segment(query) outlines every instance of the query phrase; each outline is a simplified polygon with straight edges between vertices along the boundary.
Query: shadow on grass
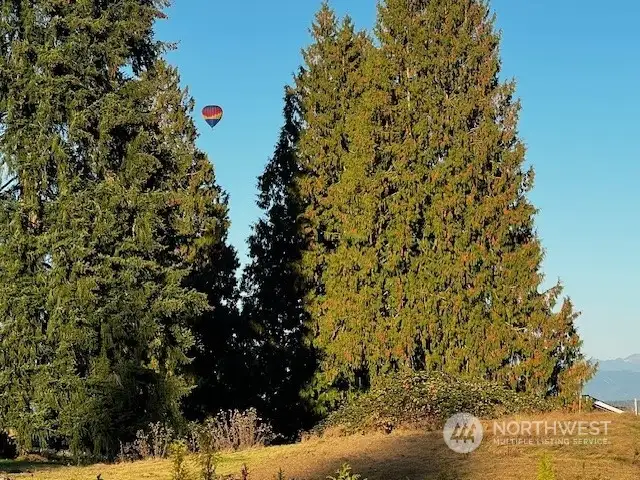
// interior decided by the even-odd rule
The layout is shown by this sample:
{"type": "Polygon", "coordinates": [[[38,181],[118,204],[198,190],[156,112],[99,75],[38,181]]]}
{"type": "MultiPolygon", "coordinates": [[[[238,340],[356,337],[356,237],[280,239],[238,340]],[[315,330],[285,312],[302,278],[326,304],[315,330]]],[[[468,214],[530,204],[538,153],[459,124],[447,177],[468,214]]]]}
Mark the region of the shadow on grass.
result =
{"type": "Polygon", "coordinates": [[[0,459],[0,474],[8,474],[29,473],[63,467],[65,464],[59,461],[37,461],[26,459],[8,460],[10,459],[0,459]]]}
{"type": "Polygon", "coordinates": [[[324,478],[335,473],[344,463],[348,463],[352,468],[352,472],[360,474],[362,479],[375,480],[389,480],[393,479],[412,480],[457,480],[461,478],[468,478],[472,472],[470,456],[457,454],[449,449],[440,438],[434,435],[416,433],[395,438],[391,436],[384,442],[364,451],[343,452],[340,459],[331,459],[311,473],[311,478],[324,478]]]}
{"type": "Polygon", "coordinates": [[[473,463],[475,459],[471,456],[458,454],[450,450],[443,441],[441,434],[415,432],[404,432],[385,436],[353,436],[345,438],[322,439],[305,443],[275,451],[257,451],[247,455],[232,454],[226,458],[225,472],[239,478],[241,464],[246,461],[250,473],[249,478],[253,480],[272,480],[281,468],[286,479],[308,480],[325,479],[329,476],[337,477],[336,473],[345,462],[351,466],[353,474],[359,474],[363,480],[455,480],[470,478],[473,473],[473,463]]]}

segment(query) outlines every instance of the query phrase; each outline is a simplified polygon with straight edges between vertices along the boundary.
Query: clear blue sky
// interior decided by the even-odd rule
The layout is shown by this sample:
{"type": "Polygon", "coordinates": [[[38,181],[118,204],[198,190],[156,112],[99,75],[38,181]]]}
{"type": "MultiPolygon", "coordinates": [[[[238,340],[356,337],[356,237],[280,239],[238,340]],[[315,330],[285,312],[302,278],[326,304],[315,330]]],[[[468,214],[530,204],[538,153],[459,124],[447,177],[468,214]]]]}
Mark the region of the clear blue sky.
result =
{"type": "MultiPolygon", "coordinates": [[[[528,147],[528,160],[536,170],[536,186],[530,198],[540,210],[536,224],[547,253],[544,265],[548,285],[560,277],[578,309],[583,312],[578,322],[587,355],[607,359],[640,352],[640,212],[640,91],[640,31],[637,27],[640,7],[638,0],[613,0],[604,3],[594,0],[494,0],[492,4],[502,33],[503,76],[516,79],[523,106],[520,127],[521,135],[528,147]]],[[[179,48],[167,58],[180,69],[183,86],[187,86],[197,103],[195,118],[201,134],[198,143],[214,164],[219,182],[229,194],[232,224],[230,240],[238,250],[242,262],[246,261],[246,238],[260,213],[255,204],[256,180],[272,152],[280,129],[283,89],[300,63],[300,49],[309,42],[308,28],[320,0],[247,0],[243,1],[193,0],[176,2],[168,11],[169,19],[158,23],[158,38],[179,42],[179,48]],[[199,116],[199,110],[208,103],[220,104],[226,111],[222,122],[212,131],[199,116]]],[[[340,15],[348,12],[360,28],[371,28],[375,17],[375,0],[335,0],[331,3],[340,15]]]]}

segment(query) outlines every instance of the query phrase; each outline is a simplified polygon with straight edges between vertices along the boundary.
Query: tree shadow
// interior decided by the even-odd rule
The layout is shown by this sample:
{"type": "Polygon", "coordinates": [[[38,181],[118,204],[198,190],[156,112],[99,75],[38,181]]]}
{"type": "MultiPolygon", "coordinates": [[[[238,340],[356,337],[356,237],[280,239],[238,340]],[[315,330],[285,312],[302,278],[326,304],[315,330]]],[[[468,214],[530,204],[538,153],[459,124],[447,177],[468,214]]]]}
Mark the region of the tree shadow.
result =
{"type": "Polygon", "coordinates": [[[469,477],[472,473],[472,459],[470,455],[461,455],[450,450],[443,441],[440,435],[417,432],[389,436],[366,447],[361,451],[344,452],[339,458],[330,459],[323,465],[319,465],[310,474],[309,478],[325,479],[330,475],[334,476],[343,464],[347,463],[352,467],[352,472],[361,475],[361,479],[376,480],[457,480],[469,477]]]}
{"type": "Polygon", "coordinates": [[[26,459],[11,460],[9,459],[0,459],[0,474],[12,474],[33,473],[37,471],[44,471],[62,467],[66,464],[58,461],[38,461],[26,459]]]}
{"type": "MultiPolygon", "coordinates": [[[[323,437],[307,441],[294,446],[285,447],[276,454],[265,455],[247,459],[251,480],[270,480],[277,477],[278,471],[282,470],[286,479],[305,480],[326,480],[329,476],[339,478],[337,473],[345,463],[350,466],[352,474],[358,474],[362,480],[459,480],[471,478],[475,471],[474,464],[476,460],[474,453],[466,455],[456,453],[449,449],[443,441],[441,432],[393,432],[388,435],[382,434],[356,435],[338,438],[323,437]]],[[[240,478],[238,469],[234,469],[234,478],[240,478]]]]}

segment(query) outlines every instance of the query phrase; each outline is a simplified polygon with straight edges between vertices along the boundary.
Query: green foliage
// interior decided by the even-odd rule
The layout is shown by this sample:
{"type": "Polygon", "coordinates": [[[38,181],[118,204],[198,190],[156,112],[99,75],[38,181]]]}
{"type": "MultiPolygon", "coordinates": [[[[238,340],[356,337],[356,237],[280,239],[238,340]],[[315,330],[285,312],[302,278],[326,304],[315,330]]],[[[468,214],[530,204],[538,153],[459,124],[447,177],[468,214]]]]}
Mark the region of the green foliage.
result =
{"type": "Polygon", "coordinates": [[[352,469],[349,464],[345,463],[336,473],[337,477],[332,477],[330,476],[326,478],[329,480],[359,480],[363,477],[361,475],[352,473],[352,469]]]}
{"type": "Polygon", "coordinates": [[[301,261],[301,269],[306,285],[304,304],[309,316],[309,326],[314,335],[312,339],[314,348],[320,351],[321,365],[305,394],[314,401],[318,413],[325,413],[342,397],[340,389],[335,386],[350,357],[339,356],[348,348],[358,349],[369,341],[358,328],[363,313],[354,302],[360,302],[357,286],[361,279],[369,274],[368,265],[349,252],[341,249],[346,226],[351,230],[358,226],[349,199],[365,192],[352,189],[345,191],[341,186],[353,186],[357,176],[366,175],[366,171],[355,171],[346,167],[345,158],[351,144],[349,112],[353,110],[367,82],[362,70],[364,60],[372,48],[371,41],[362,33],[356,32],[350,17],[339,23],[325,1],[317,14],[312,27],[313,43],[304,52],[305,65],[296,77],[296,89],[300,97],[300,106],[304,122],[298,150],[301,172],[296,182],[305,208],[301,218],[305,239],[304,250],[301,261]],[[333,335],[342,331],[345,335],[333,335]]]}
{"type": "Polygon", "coordinates": [[[187,447],[185,441],[174,441],[170,447],[170,452],[172,463],[172,480],[189,480],[189,476],[186,464],[187,447]]]}
{"type": "Polygon", "coordinates": [[[211,429],[207,428],[203,425],[193,424],[190,433],[192,439],[192,443],[191,447],[192,451],[197,452],[199,466],[202,480],[216,480],[216,466],[218,462],[218,453],[216,449],[216,439],[211,429]]]}
{"type": "MultiPolygon", "coordinates": [[[[339,470],[336,471],[336,477],[328,476],[327,479],[330,480],[367,480],[366,478],[362,479],[362,475],[352,473],[352,468],[348,463],[344,463],[339,470]]],[[[274,480],[288,480],[283,470],[279,469],[278,473],[274,476],[274,480]]]]}
{"type": "Polygon", "coordinates": [[[552,462],[549,456],[546,453],[541,459],[538,465],[537,480],[556,480],[556,476],[553,470],[552,462]]]}
{"type": "Polygon", "coordinates": [[[30,2],[3,2],[0,11],[0,158],[5,175],[16,178],[0,200],[0,424],[14,429],[21,449],[55,444],[76,452],[115,455],[119,440],[127,441],[151,421],[177,422],[181,404],[202,364],[189,371],[190,354],[206,352],[207,375],[225,381],[231,377],[220,365],[232,346],[235,301],[235,253],[226,245],[227,205],[206,156],[195,148],[196,130],[189,116],[194,104],[180,88],[177,73],[158,58],[164,47],[153,40],[153,25],[165,1],[134,0],[100,3],[38,0],[30,2]]]}
{"type": "Polygon", "coordinates": [[[526,197],[533,187],[534,171],[525,169],[525,148],[516,131],[520,105],[514,97],[515,83],[500,80],[499,38],[487,2],[478,0],[418,2],[387,0],[380,3],[375,46],[363,35],[356,34],[348,19],[341,26],[325,3],[311,29],[315,40],[305,52],[305,66],[297,79],[304,121],[298,152],[303,171],[299,183],[305,207],[303,215],[308,241],[301,265],[310,289],[305,300],[321,362],[312,390],[321,409],[328,410],[350,392],[366,390],[375,378],[399,370],[436,371],[482,378],[522,391],[557,397],[564,403],[573,402],[582,384],[593,374],[593,367],[584,359],[575,325],[577,314],[568,298],[560,304],[561,284],[542,292],[542,247],[534,229],[535,208],[526,197]]]}
{"type": "Polygon", "coordinates": [[[529,394],[517,393],[508,388],[482,380],[464,379],[440,373],[431,373],[420,372],[389,375],[378,379],[369,391],[353,398],[319,425],[320,430],[330,427],[339,427],[348,432],[394,427],[401,425],[414,425],[440,427],[450,415],[460,412],[467,412],[481,418],[489,418],[516,413],[545,411],[553,408],[553,404],[546,400],[529,394]]]}
{"type": "MultiPolygon", "coordinates": [[[[237,256],[227,241],[229,206],[206,155],[197,149],[192,100],[179,85],[178,73],[159,58],[166,46],[153,39],[153,23],[163,15],[164,0],[122,0],[115,2],[14,0],[0,6],[0,406],[0,424],[13,430],[20,450],[55,444],[79,454],[112,455],[151,421],[179,425],[182,408],[190,419],[205,419],[210,412],[255,406],[289,438],[312,421],[313,413],[325,413],[353,394],[376,386],[335,415],[353,416],[345,423],[374,424],[371,414],[397,421],[440,416],[464,405],[483,415],[520,410],[522,398],[556,397],[560,403],[570,403],[594,369],[584,358],[575,324],[578,315],[569,299],[561,300],[561,284],[542,292],[542,247],[534,227],[535,208],[526,197],[533,187],[534,171],[525,169],[525,148],[517,133],[519,107],[513,82],[500,81],[499,37],[485,0],[427,1],[386,0],[380,3],[375,42],[323,4],[312,26],[313,43],[304,52],[304,64],[285,98],[285,122],[274,154],[259,182],[259,205],[265,212],[249,241],[252,262],[245,271],[243,313],[238,313],[237,256]],[[406,388],[385,376],[398,371],[422,371],[485,379],[486,384],[426,375],[410,377],[406,388]],[[410,412],[403,415],[387,395],[410,412]]],[[[227,417],[218,424],[232,448],[262,437],[251,422],[237,433],[227,417]]]]}
{"type": "Polygon", "coordinates": [[[247,295],[243,299],[243,318],[252,328],[252,354],[251,371],[247,381],[253,387],[252,398],[254,404],[279,433],[289,438],[295,437],[299,429],[310,427],[314,420],[309,403],[300,397],[300,392],[312,376],[316,366],[313,352],[306,341],[308,334],[307,317],[302,302],[305,292],[299,269],[304,242],[299,219],[302,209],[301,199],[295,183],[300,171],[297,154],[300,125],[298,99],[294,91],[287,87],[285,97],[284,122],[275,151],[258,182],[260,192],[258,206],[265,211],[265,216],[255,225],[253,234],[249,240],[249,252],[252,260],[244,272],[242,286],[247,295]]]}
{"type": "Polygon", "coordinates": [[[206,448],[198,453],[198,460],[200,467],[201,476],[202,480],[217,480],[216,469],[218,461],[218,456],[214,449],[206,448]]]}

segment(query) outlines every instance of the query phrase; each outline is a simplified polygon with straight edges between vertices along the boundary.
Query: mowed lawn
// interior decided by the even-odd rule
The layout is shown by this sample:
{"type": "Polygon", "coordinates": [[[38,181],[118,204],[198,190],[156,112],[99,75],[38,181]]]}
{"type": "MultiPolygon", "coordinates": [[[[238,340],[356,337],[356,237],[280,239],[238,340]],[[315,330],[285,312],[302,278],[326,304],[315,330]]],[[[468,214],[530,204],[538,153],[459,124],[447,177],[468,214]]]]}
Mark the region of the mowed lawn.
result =
{"type": "MultiPolygon", "coordinates": [[[[499,479],[510,480],[536,480],[541,456],[546,452],[551,459],[557,480],[640,480],[640,417],[629,415],[612,415],[593,413],[580,415],[555,413],[551,415],[528,418],[526,420],[567,421],[609,421],[607,444],[571,445],[497,445],[490,428],[486,428],[482,445],[473,453],[465,455],[454,453],[445,445],[441,432],[407,431],[394,431],[390,434],[381,433],[343,437],[314,438],[295,445],[271,447],[223,455],[217,473],[239,478],[243,463],[248,467],[250,480],[272,480],[281,468],[287,479],[325,479],[347,461],[355,472],[370,480],[444,480],[464,479],[475,480],[499,479]]],[[[170,480],[172,476],[170,460],[153,460],[111,465],[98,464],[86,467],[76,467],[12,463],[0,464],[0,469],[11,470],[23,469],[23,473],[8,473],[10,479],[30,478],[37,480],[94,480],[100,475],[101,480],[170,480]]],[[[193,480],[199,479],[194,458],[189,460],[193,480]]]]}

